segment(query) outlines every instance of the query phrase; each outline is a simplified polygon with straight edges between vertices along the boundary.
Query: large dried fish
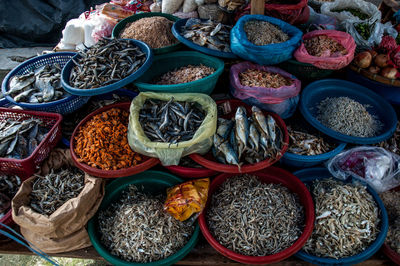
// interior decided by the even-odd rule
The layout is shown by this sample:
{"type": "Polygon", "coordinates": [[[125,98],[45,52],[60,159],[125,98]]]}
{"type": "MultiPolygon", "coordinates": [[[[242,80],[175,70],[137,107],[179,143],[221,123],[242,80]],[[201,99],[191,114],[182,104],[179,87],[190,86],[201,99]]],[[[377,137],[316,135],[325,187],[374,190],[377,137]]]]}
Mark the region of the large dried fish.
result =
{"type": "Polygon", "coordinates": [[[67,201],[78,196],[84,187],[84,173],[80,170],[76,168],[65,168],[57,171],[51,171],[48,175],[43,176],[35,174],[36,178],[32,186],[32,191],[30,195],[30,201],[29,206],[35,211],[44,215],[49,216],[53,213],[67,201]]]}
{"type": "Polygon", "coordinates": [[[99,229],[101,236],[101,241],[106,248],[114,255],[124,260],[131,262],[146,263],[161,260],[175,253],[179,250],[187,243],[194,231],[194,227],[188,222],[181,222],[177,220],[163,210],[163,204],[165,197],[161,196],[156,197],[139,192],[135,185],[130,185],[123,193],[120,199],[98,214],[98,219],[99,229]]]}
{"type": "Polygon", "coordinates": [[[210,231],[219,243],[227,248],[243,255],[254,256],[265,256],[275,254],[291,246],[300,236],[304,227],[304,212],[303,208],[300,204],[297,195],[293,194],[285,187],[279,184],[270,184],[262,183],[256,176],[246,175],[231,177],[225,181],[217,191],[211,196],[211,202],[206,214],[206,220],[210,231]]]}

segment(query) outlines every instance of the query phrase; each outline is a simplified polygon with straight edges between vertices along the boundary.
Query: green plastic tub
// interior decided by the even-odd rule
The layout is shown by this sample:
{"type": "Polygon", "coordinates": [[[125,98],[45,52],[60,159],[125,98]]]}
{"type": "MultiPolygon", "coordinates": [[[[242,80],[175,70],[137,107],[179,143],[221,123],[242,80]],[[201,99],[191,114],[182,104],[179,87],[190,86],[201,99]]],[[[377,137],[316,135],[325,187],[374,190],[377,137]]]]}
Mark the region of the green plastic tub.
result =
{"type": "MultiPolygon", "coordinates": [[[[145,12],[147,13],[142,13],[133,15],[126,18],[119,22],[113,29],[112,34],[112,38],[119,38],[120,32],[125,28],[126,24],[133,22],[146,17],[162,16],[174,22],[175,22],[180,19],[179,18],[172,15],[163,13],[155,12],[145,12]]],[[[177,42],[176,44],[168,46],[161,48],[152,49],[155,55],[169,53],[177,50],[183,47],[182,43],[181,42],[177,42]]]]}
{"type": "Polygon", "coordinates": [[[202,54],[202,53],[191,51],[184,51],[178,52],[156,56],[153,60],[153,65],[138,79],[133,83],[138,87],[139,91],[144,92],[148,91],[157,92],[180,93],[202,93],[210,95],[215,87],[219,77],[222,73],[224,68],[224,62],[217,58],[202,54]],[[202,64],[217,70],[214,73],[202,79],[186,83],[170,85],[161,85],[151,84],[150,82],[161,75],[167,72],[190,64],[193,65],[198,65],[202,64]]]}
{"type": "MultiPolygon", "coordinates": [[[[105,191],[105,195],[98,211],[105,209],[111,204],[119,199],[121,196],[122,191],[132,184],[142,191],[156,195],[162,193],[166,193],[166,189],[170,187],[184,182],[183,180],[171,174],[159,171],[154,171],[150,170],[128,177],[118,178],[107,186],[105,191]]],[[[97,219],[97,213],[88,223],[88,233],[91,241],[95,249],[102,257],[113,265],[147,265],[152,266],[171,265],[179,261],[187,255],[194,247],[198,241],[199,233],[199,226],[197,220],[196,223],[194,233],[186,245],[176,253],[164,259],[150,263],[134,263],[125,261],[111,254],[100,242],[100,236],[97,230],[98,226],[97,219]]]]}

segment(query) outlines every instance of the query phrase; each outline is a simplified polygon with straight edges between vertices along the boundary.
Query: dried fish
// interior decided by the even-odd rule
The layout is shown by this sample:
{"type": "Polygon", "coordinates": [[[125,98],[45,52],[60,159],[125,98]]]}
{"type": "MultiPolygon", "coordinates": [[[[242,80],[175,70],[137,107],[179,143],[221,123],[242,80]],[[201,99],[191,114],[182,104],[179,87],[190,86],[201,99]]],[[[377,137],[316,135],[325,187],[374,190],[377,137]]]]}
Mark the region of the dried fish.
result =
{"type": "Polygon", "coordinates": [[[347,97],[328,97],[319,103],[317,107],[318,111],[317,120],[327,127],[331,128],[333,130],[346,135],[358,137],[372,137],[377,135],[382,130],[383,125],[377,116],[371,114],[366,110],[372,106],[362,104],[347,97]]]}
{"type": "Polygon", "coordinates": [[[246,86],[254,87],[275,88],[279,88],[283,86],[290,86],[295,82],[291,79],[283,76],[277,73],[273,73],[256,69],[247,69],[246,71],[239,73],[239,77],[241,85],[246,86]]]}
{"type": "Polygon", "coordinates": [[[65,92],[61,85],[60,79],[62,67],[57,63],[45,65],[38,68],[30,70],[26,73],[22,75],[16,75],[11,78],[9,85],[9,89],[5,95],[10,95],[16,102],[35,103],[52,102],[63,98],[69,95],[69,94],[65,92]]]}
{"type": "Polygon", "coordinates": [[[276,26],[266,21],[254,20],[248,20],[244,25],[244,30],[249,41],[254,44],[258,46],[266,45],[276,43],[280,43],[285,42],[289,40],[289,36],[276,26]]]}
{"type": "Polygon", "coordinates": [[[210,20],[205,21],[195,18],[189,18],[181,30],[183,37],[190,40],[196,44],[207,48],[224,52],[231,52],[230,45],[230,31],[232,27],[224,24],[214,22],[210,20]]]}
{"type": "Polygon", "coordinates": [[[300,236],[304,227],[304,212],[303,208],[299,202],[298,196],[290,192],[289,189],[279,184],[269,184],[263,183],[255,176],[245,175],[228,178],[211,197],[211,203],[206,212],[206,220],[210,231],[215,238],[219,243],[227,248],[243,255],[254,256],[265,256],[275,254],[291,246],[300,236]]]}
{"type": "Polygon", "coordinates": [[[63,168],[56,171],[52,170],[49,174],[43,176],[35,174],[36,178],[32,186],[32,191],[30,195],[30,201],[29,206],[35,211],[44,215],[49,216],[53,213],[66,202],[71,199],[76,198],[84,188],[84,173],[80,170],[76,168],[63,168]]]}
{"type": "Polygon", "coordinates": [[[376,146],[381,147],[389,151],[398,155],[400,155],[400,122],[398,122],[393,136],[389,139],[378,144],[373,145],[376,146]]]}
{"type": "Polygon", "coordinates": [[[170,85],[175,84],[186,83],[202,79],[214,73],[216,69],[201,64],[198,66],[192,65],[184,66],[168,72],[155,79],[152,83],[162,85],[170,85]]]}
{"type": "Polygon", "coordinates": [[[169,102],[155,99],[148,100],[147,99],[139,113],[139,120],[147,137],[152,141],[174,144],[192,139],[197,130],[202,123],[206,115],[204,111],[194,102],[183,102],[175,101],[173,97],[168,101],[169,102]]]}
{"type": "Polygon", "coordinates": [[[313,56],[320,57],[336,57],[345,55],[348,53],[345,47],[337,41],[336,40],[325,35],[318,35],[320,36],[316,36],[309,39],[304,40],[304,45],[308,53],[309,54],[313,56]]]}
{"type": "Polygon", "coordinates": [[[288,131],[290,140],[288,152],[300,155],[305,155],[309,156],[322,154],[334,149],[334,145],[329,143],[330,142],[325,141],[323,137],[318,137],[314,135],[304,132],[298,130],[294,130],[291,126],[287,126],[288,131]]]}
{"type": "Polygon", "coordinates": [[[10,207],[10,202],[17,192],[21,184],[21,181],[19,177],[14,175],[7,176],[5,175],[1,175],[0,178],[0,195],[4,195],[5,196],[0,196],[0,219],[4,216],[9,209],[10,207]]]}
{"type": "Polygon", "coordinates": [[[130,185],[122,194],[121,198],[104,210],[99,212],[98,219],[99,231],[101,235],[101,242],[112,254],[124,260],[131,262],[146,263],[161,260],[175,253],[183,247],[190,239],[194,231],[193,225],[189,222],[180,222],[163,210],[163,203],[165,199],[165,195],[154,196],[145,194],[139,191],[134,185],[130,185]]]}
{"type": "Polygon", "coordinates": [[[385,243],[389,245],[394,251],[400,254],[400,207],[399,203],[400,199],[400,191],[388,191],[382,193],[379,195],[383,202],[387,211],[389,220],[389,228],[385,243]]]}
{"type": "Polygon", "coordinates": [[[100,40],[93,46],[80,54],[81,58],[77,61],[73,60],[75,65],[71,71],[70,80],[71,85],[78,89],[92,89],[112,84],[127,77],[137,71],[144,63],[147,56],[131,40],[121,39],[112,39],[104,38],[100,40]]]}
{"type": "Polygon", "coordinates": [[[316,218],[313,232],[303,249],[307,253],[320,257],[326,257],[338,259],[355,255],[363,251],[371,245],[375,240],[379,232],[379,224],[380,220],[378,206],[371,194],[367,191],[366,187],[358,183],[352,184],[343,182],[331,178],[314,181],[310,186],[315,206],[315,212],[316,218]]]}

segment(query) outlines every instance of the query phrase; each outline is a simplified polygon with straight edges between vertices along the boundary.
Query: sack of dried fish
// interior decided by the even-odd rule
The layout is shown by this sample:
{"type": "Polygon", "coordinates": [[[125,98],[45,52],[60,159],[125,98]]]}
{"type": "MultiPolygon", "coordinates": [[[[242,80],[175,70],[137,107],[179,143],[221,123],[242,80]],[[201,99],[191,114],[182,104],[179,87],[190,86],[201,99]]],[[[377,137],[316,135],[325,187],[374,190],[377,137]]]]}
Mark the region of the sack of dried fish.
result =
{"type": "Polygon", "coordinates": [[[231,32],[231,48],[233,53],[242,58],[256,63],[262,65],[274,65],[290,59],[295,49],[299,46],[302,34],[300,30],[293,26],[285,22],[275,18],[259,15],[245,15],[238,20],[231,32]],[[259,27],[262,26],[272,28],[268,31],[260,31],[259,27]],[[254,24],[261,24],[258,26],[252,24],[254,24]]]}
{"type": "Polygon", "coordinates": [[[88,221],[96,212],[104,195],[104,181],[90,176],[84,173],[75,167],[70,154],[69,150],[63,150],[55,149],[45,163],[43,168],[36,174],[22,183],[21,188],[15,196],[12,202],[12,212],[13,220],[20,226],[22,235],[29,241],[44,252],[53,253],[65,252],[79,249],[90,246],[91,244],[85,227],[88,221]]]}
{"type": "Polygon", "coordinates": [[[328,169],[333,176],[342,180],[347,180],[350,176],[364,181],[371,185],[377,192],[384,192],[400,185],[400,156],[390,152],[382,148],[376,147],[361,146],[350,149],[335,156],[328,163],[328,169]]]}
{"type": "Polygon", "coordinates": [[[135,151],[148,156],[159,158],[163,165],[178,165],[181,157],[194,153],[198,153],[203,154],[209,151],[212,144],[212,137],[216,130],[217,110],[215,102],[207,95],[196,93],[159,93],[145,92],[138,95],[132,102],[130,109],[128,136],[129,145],[135,151]],[[148,110],[144,112],[141,110],[148,110]]]}
{"type": "MultiPolygon", "coordinates": [[[[400,192],[397,188],[393,191],[389,191],[379,194],[379,195],[383,202],[388,213],[389,225],[388,233],[385,241],[385,245],[397,253],[397,256],[400,256],[400,204],[399,206],[400,198],[400,192]]],[[[383,251],[386,253],[384,247],[383,251]]]]}
{"type": "Polygon", "coordinates": [[[336,0],[332,2],[328,2],[324,3],[321,7],[321,14],[327,15],[336,18],[339,23],[344,22],[342,21],[360,22],[360,21],[380,22],[381,18],[381,12],[375,4],[362,0],[336,0]]]}
{"type": "Polygon", "coordinates": [[[303,42],[299,48],[295,51],[294,56],[297,61],[311,64],[321,69],[328,69],[337,70],[345,67],[351,63],[354,57],[356,45],[351,35],[344,32],[332,30],[318,30],[307,33],[303,37],[303,42]]]}
{"type": "Polygon", "coordinates": [[[296,109],[298,101],[298,97],[301,87],[301,81],[292,75],[276,67],[264,66],[259,65],[248,62],[244,62],[233,65],[230,69],[230,87],[231,93],[234,97],[239,99],[250,105],[255,105],[260,108],[267,111],[275,112],[281,117],[285,119],[291,116],[296,109]]]}

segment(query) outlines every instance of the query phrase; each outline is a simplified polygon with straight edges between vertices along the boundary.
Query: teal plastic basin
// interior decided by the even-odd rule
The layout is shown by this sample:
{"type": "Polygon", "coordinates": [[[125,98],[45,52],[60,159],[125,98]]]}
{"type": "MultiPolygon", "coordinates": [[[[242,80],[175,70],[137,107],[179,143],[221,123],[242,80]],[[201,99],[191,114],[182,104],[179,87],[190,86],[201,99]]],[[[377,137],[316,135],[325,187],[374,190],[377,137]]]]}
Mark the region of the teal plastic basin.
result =
{"type": "Polygon", "coordinates": [[[139,91],[144,92],[148,91],[157,92],[180,93],[202,93],[210,95],[215,87],[219,77],[222,73],[224,68],[224,62],[217,58],[205,55],[201,53],[192,51],[183,51],[160,55],[155,57],[151,66],[139,79],[133,83],[138,87],[139,91]],[[200,64],[217,69],[214,73],[202,79],[186,83],[170,85],[161,85],[151,84],[150,82],[161,75],[177,68],[189,65],[200,65],[200,64]]]}

